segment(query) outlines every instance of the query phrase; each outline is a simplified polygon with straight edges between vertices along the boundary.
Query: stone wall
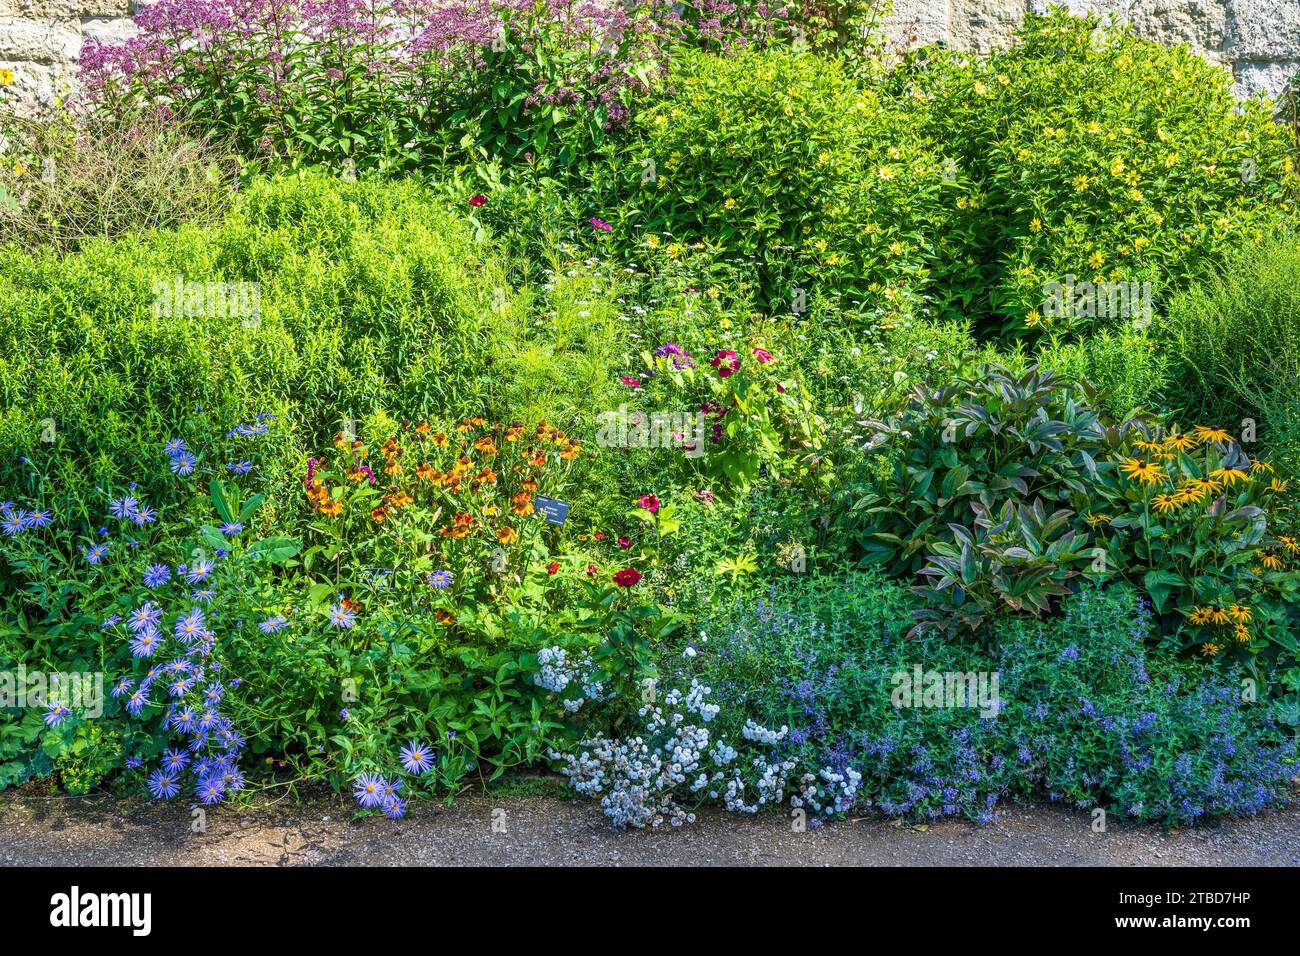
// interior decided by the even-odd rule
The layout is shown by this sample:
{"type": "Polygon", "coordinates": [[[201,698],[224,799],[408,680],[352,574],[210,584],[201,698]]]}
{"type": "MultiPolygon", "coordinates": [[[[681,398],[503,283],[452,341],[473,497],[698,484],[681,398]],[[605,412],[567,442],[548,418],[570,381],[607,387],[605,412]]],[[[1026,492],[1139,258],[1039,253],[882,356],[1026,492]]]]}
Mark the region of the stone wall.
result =
{"type": "MultiPolygon", "coordinates": [[[[1276,96],[1300,70],[1300,0],[1063,0],[1072,11],[1108,13],[1131,25],[1139,35],[1167,44],[1186,43],[1198,53],[1232,71],[1238,92],[1245,96],[1259,91],[1276,96]]],[[[888,32],[894,37],[914,37],[919,44],[943,40],[955,48],[983,52],[1005,43],[1027,11],[1044,12],[1047,0],[894,0],[893,12],[887,21],[888,32]]]]}
{"type": "MultiPolygon", "coordinates": [[[[1165,43],[1185,42],[1212,61],[1232,70],[1240,93],[1279,93],[1300,68],[1300,0],[1067,0],[1074,11],[1092,10],[1113,13],[1143,35],[1165,43]]],[[[0,70],[12,69],[15,83],[7,92],[20,111],[30,113],[47,109],[69,93],[75,73],[75,60],[84,38],[118,41],[132,34],[130,16],[141,0],[0,0],[0,70]]],[[[893,0],[893,11],[885,24],[892,38],[918,43],[944,41],[956,48],[984,52],[1005,42],[1027,11],[1045,9],[1047,0],[893,0]]]]}

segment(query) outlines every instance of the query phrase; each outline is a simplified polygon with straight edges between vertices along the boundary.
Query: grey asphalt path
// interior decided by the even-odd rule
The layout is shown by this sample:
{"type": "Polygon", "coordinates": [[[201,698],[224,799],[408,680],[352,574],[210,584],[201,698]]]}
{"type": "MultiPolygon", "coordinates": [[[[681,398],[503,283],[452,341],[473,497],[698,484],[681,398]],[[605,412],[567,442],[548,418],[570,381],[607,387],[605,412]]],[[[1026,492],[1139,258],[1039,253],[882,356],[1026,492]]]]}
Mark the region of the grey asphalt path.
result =
{"type": "Polygon", "coordinates": [[[1048,805],[1011,805],[988,827],[954,820],[920,828],[878,819],[848,820],[805,832],[793,832],[789,819],[773,814],[746,818],[705,810],[694,824],[679,830],[619,832],[609,827],[595,805],[550,796],[504,797],[470,792],[450,807],[423,801],[400,823],[376,817],[355,820],[349,803],[327,796],[248,809],[220,808],[208,812],[206,833],[192,833],[190,807],[173,803],[162,807],[104,796],[79,799],[0,795],[0,865],[217,866],[458,865],[873,866],[1092,866],[1300,866],[1300,806],[1250,819],[1170,832],[1157,827],[1111,822],[1106,833],[1093,833],[1089,814],[1048,805]]]}

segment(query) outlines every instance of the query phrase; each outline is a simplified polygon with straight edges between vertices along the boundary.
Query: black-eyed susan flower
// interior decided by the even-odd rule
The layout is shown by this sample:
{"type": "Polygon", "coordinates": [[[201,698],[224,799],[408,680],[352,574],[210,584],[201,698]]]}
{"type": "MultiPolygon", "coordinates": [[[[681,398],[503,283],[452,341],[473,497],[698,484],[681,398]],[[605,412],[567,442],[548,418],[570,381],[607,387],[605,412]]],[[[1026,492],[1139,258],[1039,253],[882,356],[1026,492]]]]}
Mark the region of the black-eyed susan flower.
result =
{"type": "Polygon", "coordinates": [[[1220,482],[1226,487],[1230,487],[1239,481],[1244,481],[1248,480],[1248,476],[1246,472],[1240,469],[1229,467],[1221,467],[1210,472],[1211,478],[1220,482]]]}
{"type": "Polygon", "coordinates": [[[1162,480],[1167,476],[1161,465],[1155,463],[1142,461],[1135,457],[1121,459],[1119,466],[1120,470],[1129,477],[1147,484],[1153,484],[1162,480]]]}
{"type": "Polygon", "coordinates": [[[1232,436],[1224,430],[1220,428],[1201,426],[1197,426],[1193,431],[1193,435],[1199,440],[1223,444],[1228,444],[1232,442],[1232,436]]]}

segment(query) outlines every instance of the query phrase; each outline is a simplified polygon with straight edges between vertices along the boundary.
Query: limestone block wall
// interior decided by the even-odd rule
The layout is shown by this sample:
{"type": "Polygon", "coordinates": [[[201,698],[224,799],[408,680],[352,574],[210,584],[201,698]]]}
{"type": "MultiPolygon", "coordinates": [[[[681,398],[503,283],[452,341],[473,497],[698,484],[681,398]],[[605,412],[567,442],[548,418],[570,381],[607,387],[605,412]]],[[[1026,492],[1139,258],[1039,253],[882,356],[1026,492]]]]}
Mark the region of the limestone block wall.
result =
{"type": "MultiPolygon", "coordinates": [[[[1132,26],[1139,35],[1170,45],[1183,42],[1211,61],[1233,71],[1237,91],[1244,96],[1259,92],[1277,95],[1300,70],[1300,0],[1067,0],[1062,4],[1077,12],[1105,12],[1132,26]]],[[[1027,11],[1044,12],[1048,0],[895,0],[886,25],[891,36],[915,36],[918,43],[945,41],[954,48],[983,52],[1005,43],[1027,11]]]]}
{"type": "MultiPolygon", "coordinates": [[[[1239,93],[1279,93],[1300,69],[1300,0],[1066,0],[1075,12],[1096,11],[1114,14],[1144,36],[1166,43],[1186,42],[1206,58],[1232,71],[1239,93]]],[[[0,0],[0,70],[13,70],[14,84],[5,92],[22,113],[38,113],[49,108],[70,92],[75,76],[75,61],[85,37],[117,41],[133,34],[130,16],[143,0],[0,0]]],[[[1005,43],[1028,10],[1044,10],[1048,0],[895,0],[885,26],[893,39],[924,43],[943,40],[955,48],[983,52],[1005,43]]]]}

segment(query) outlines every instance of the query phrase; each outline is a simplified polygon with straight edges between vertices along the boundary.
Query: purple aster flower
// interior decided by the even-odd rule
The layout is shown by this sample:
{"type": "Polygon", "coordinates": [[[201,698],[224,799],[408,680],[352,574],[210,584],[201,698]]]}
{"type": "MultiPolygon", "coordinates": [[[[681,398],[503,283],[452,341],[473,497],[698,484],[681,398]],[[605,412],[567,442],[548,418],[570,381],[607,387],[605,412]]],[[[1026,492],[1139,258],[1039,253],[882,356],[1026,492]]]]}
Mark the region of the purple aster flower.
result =
{"type": "Polygon", "coordinates": [[[247,474],[251,472],[252,468],[252,463],[242,459],[241,461],[228,463],[227,468],[234,473],[239,474],[247,474]]]}
{"type": "Polygon", "coordinates": [[[126,759],[125,764],[126,769],[138,769],[143,766],[143,760],[138,756],[131,756],[126,759]]]}
{"type": "Polygon", "coordinates": [[[198,608],[193,608],[184,616],[177,621],[174,626],[174,635],[185,644],[191,644],[205,635],[205,619],[203,611],[198,608]]]}
{"type": "Polygon", "coordinates": [[[115,699],[119,699],[123,696],[131,691],[134,686],[134,681],[129,679],[124,678],[116,682],[111,692],[111,696],[115,699]]]}
{"type": "Polygon", "coordinates": [[[222,534],[232,537],[241,533],[245,529],[241,522],[228,522],[220,525],[218,529],[222,534]]]}
{"type": "Polygon", "coordinates": [[[329,608],[330,618],[330,624],[336,628],[345,629],[349,629],[354,626],[356,617],[355,613],[347,609],[341,604],[334,605],[329,608]]]}
{"type": "Polygon", "coordinates": [[[194,791],[202,804],[211,805],[221,801],[224,794],[224,786],[220,777],[213,773],[199,782],[194,791]]]}
{"type": "Polygon", "coordinates": [[[71,714],[70,710],[55,702],[50,702],[46,713],[44,717],[44,721],[47,726],[52,728],[58,726],[71,714]]]}
{"type": "Polygon", "coordinates": [[[147,524],[152,523],[157,520],[157,513],[151,506],[144,506],[139,509],[131,516],[131,520],[138,526],[142,527],[147,524]]]}
{"type": "Polygon", "coordinates": [[[109,506],[111,515],[116,518],[124,520],[130,520],[134,517],[138,509],[138,500],[133,497],[127,496],[122,498],[111,500],[109,506]]]}
{"type": "Polygon", "coordinates": [[[94,565],[98,565],[109,551],[109,547],[106,543],[84,548],[85,558],[88,564],[94,565]]]}
{"type": "Polygon", "coordinates": [[[177,795],[180,789],[179,783],[175,776],[160,768],[151,775],[148,784],[149,789],[156,799],[169,799],[177,795]]]}
{"type": "Polygon", "coordinates": [[[147,706],[151,703],[146,689],[142,688],[131,693],[124,706],[128,713],[133,716],[138,716],[146,705],[147,706]]]}
{"type": "Polygon", "coordinates": [[[183,439],[177,438],[173,438],[168,441],[164,447],[168,457],[175,459],[189,452],[188,445],[183,439]]]}
{"type": "Polygon", "coordinates": [[[143,575],[143,582],[145,587],[152,589],[156,588],[166,583],[171,578],[171,570],[169,566],[161,564],[149,565],[143,575]]]}
{"type": "Polygon", "coordinates": [[[53,517],[53,512],[36,510],[27,516],[26,521],[26,527],[33,528],[45,527],[51,524],[53,517]]]}
{"type": "Polygon", "coordinates": [[[454,576],[450,571],[440,570],[432,573],[429,577],[429,583],[434,589],[443,590],[451,586],[454,581],[454,576]]]}
{"type": "Polygon", "coordinates": [[[184,753],[173,750],[168,750],[163,754],[162,769],[167,772],[174,774],[180,774],[190,762],[190,757],[184,753]]]}
{"type": "Polygon", "coordinates": [[[142,631],[155,630],[161,619],[162,613],[161,609],[154,601],[148,601],[141,607],[136,609],[131,613],[129,626],[132,631],[138,633],[142,631]]]}
{"type": "Polygon", "coordinates": [[[188,583],[195,584],[200,583],[206,579],[212,569],[212,563],[205,560],[198,560],[191,566],[186,569],[185,576],[188,583]]]}
{"type": "Polygon", "coordinates": [[[154,628],[146,631],[138,632],[130,644],[131,651],[134,657],[139,658],[151,657],[157,650],[160,644],[160,639],[158,633],[154,628]]]}
{"type": "Polygon", "coordinates": [[[26,512],[21,510],[13,510],[0,521],[0,530],[7,536],[12,536],[16,535],[25,529],[26,512]]]}
{"type": "Polygon", "coordinates": [[[175,474],[181,477],[186,477],[193,473],[197,461],[190,453],[185,452],[172,459],[170,466],[171,471],[175,474]]]}
{"type": "Polygon", "coordinates": [[[400,751],[401,761],[404,768],[414,774],[422,773],[432,767],[432,752],[425,744],[412,741],[400,751]]]}
{"type": "Polygon", "coordinates": [[[385,805],[384,814],[391,819],[400,819],[404,817],[406,813],[406,806],[403,800],[398,797],[392,797],[385,805]]]}
{"type": "Polygon", "coordinates": [[[258,627],[263,633],[272,634],[284,629],[289,626],[289,621],[283,616],[278,615],[267,619],[259,623],[258,627]]]}
{"type": "Polygon", "coordinates": [[[360,805],[366,808],[372,808],[380,805],[383,799],[384,781],[375,774],[363,774],[354,781],[354,795],[360,805]]]}

